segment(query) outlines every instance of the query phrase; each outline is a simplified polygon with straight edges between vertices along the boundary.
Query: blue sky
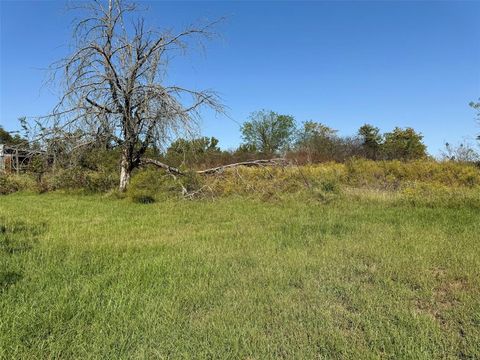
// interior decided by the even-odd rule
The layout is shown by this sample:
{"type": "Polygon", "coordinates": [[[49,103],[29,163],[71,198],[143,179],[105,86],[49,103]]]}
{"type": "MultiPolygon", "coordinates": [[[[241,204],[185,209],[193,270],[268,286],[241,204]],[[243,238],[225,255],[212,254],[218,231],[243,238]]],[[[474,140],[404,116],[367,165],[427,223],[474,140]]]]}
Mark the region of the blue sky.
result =
{"type": "MultiPolygon", "coordinates": [[[[480,129],[468,104],[480,96],[480,2],[360,2],[157,2],[142,2],[150,8],[144,15],[151,26],[180,28],[199,19],[215,19],[226,15],[228,19],[217,28],[222,37],[207,43],[206,52],[193,51],[186,57],[175,58],[172,63],[169,81],[183,86],[214,89],[221,94],[231,118],[217,117],[205,111],[202,126],[202,134],[219,138],[222,148],[234,148],[241,141],[239,126],[251,112],[263,108],[294,116],[298,122],[313,120],[325,123],[345,135],[353,134],[365,121],[375,125],[385,132],[396,126],[411,126],[423,133],[430,152],[437,155],[446,140],[454,144],[464,138],[473,139],[480,129]]],[[[0,124],[9,130],[18,128],[17,117],[46,114],[55,103],[54,89],[42,87],[45,76],[44,68],[67,53],[73,13],[65,12],[65,1],[0,1],[1,20],[0,93],[0,124]]]]}

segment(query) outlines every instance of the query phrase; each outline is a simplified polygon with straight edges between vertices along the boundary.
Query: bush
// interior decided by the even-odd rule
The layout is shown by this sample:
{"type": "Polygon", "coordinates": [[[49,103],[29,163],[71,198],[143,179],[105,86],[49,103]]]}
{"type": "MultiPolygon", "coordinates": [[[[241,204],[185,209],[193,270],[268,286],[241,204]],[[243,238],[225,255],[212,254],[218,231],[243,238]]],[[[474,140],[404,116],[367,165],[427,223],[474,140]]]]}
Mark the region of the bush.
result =
{"type": "Polygon", "coordinates": [[[83,188],[84,184],[83,172],[73,169],[61,169],[54,173],[52,172],[44,174],[39,180],[39,186],[40,192],[44,192],[53,191],[61,189],[74,189],[83,188]]]}
{"type": "MultiPolygon", "coordinates": [[[[379,183],[385,183],[384,172],[381,167],[380,162],[370,161],[362,159],[351,159],[345,163],[347,176],[346,175],[346,180],[349,185],[362,187],[365,186],[373,186],[377,187],[379,183]]],[[[389,179],[390,181],[394,179],[389,179]]]]}
{"type": "Polygon", "coordinates": [[[39,187],[41,192],[59,190],[84,190],[90,192],[106,192],[114,188],[118,185],[118,175],[114,172],[86,170],[79,168],[70,168],[68,169],[62,169],[52,173],[45,174],[40,180],[39,187]]]}
{"type": "Polygon", "coordinates": [[[27,174],[21,174],[19,175],[13,174],[4,175],[0,175],[0,195],[4,195],[13,193],[19,191],[37,191],[38,189],[37,185],[33,177],[27,174]]]}
{"type": "Polygon", "coordinates": [[[85,182],[86,182],[85,187],[87,191],[94,192],[106,192],[118,186],[119,180],[118,174],[116,172],[114,173],[102,171],[97,172],[91,171],[86,173],[85,182]]]}
{"type": "Polygon", "coordinates": [[[5,176],[0,176],[0,194],[4,195],[8,194],[13,193],[19,190],[18,184],[15,182],[9,177],[5,176]]]}
{"type": "Polygon", "coordinates": [[[172,177],[155,169],[142,169],[134,174],[128,187],[126,194],[128,198],[137,203],[153,203],[161,198],[165,198],[172,195],[174,192],[179,193],[180,186],[175,181],[172,177]]]}

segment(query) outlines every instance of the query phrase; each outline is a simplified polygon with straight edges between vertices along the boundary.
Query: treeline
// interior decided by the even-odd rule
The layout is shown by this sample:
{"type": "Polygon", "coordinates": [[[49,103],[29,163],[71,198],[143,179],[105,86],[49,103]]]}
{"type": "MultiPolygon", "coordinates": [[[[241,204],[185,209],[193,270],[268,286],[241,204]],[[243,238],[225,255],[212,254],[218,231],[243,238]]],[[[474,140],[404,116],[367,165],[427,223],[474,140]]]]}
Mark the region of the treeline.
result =
{"type": "Polygon", "coordinates": [[[378,128],[372,125],[366,124],[359,129],[356,135],[343,137],[338,135],[336,130],[320,122],[310,121],[304,122],[298,129],[293,117],[262,110],[251,115],[249,120],[241,128],[244,143],[241,147],[258,151],[265,154],[283,152],[288,152],[299,157],[303,157],[309,162],[337,161],[342,162],[354,156],[363,157],[374,160],[384,159],[412,160],[427,157],[426,147],[423,142],[423,136],[411,128],[402,129],[397,127],[391,132],[381,134],[378,128]]]}
{"type": "Polygon", "coordinates": [[[184,139],[179,139],[173,142],[161,156],[165,162],[174,166],[210,166],[240,161],[279,156],[285,157],[299,164],[315,163],[331,161],[343,162],[353,157],[359,157],[374,160],[414,160],[428,157],[422,134],[411,128],[404,129],[396,127],[392,131],[382,134],[378,127],[368,124],[363,125],[354,136],[340,136],[336,130],[322,123],[313,121],[306,121],[298,127],[293,116],[279,114],[272,111],[261,110],[251,114],[250,118],[242,125],[241,130],[243,142],[238,148],[228,151],[220,149],[218,139],[205,137],[190,140],[184,139]]]}
{"type": "MultiPolygon", "coordinates": [[[[211,166],[255,159],[281,156],[298,164],[311,164],[332,161],[342,163],[352,158],[362,158],[372,160],[392,160],[409,161],[430,158],[423,140],[423,135],[410,127],[403,128],[397,127],[382,134],[377,126],[365,124],[358,129],[356,133],[350,136],[340,136],[338,131],[323,123],[314,121],[307,121],[297,125],[294,116],[279,114],[273,111],[260,110],[251,114],[248,120],[241,126],[242,142],[236,149],[228,150],[220,150],[218,139],[214,138],[203,137],[191,140],[180,139],[172,143],[161,156],[164,161],[174,166],[211,166]]],[[[478,164],[480,160],[480,155],[474,148],[467,143],[462,143],[457,146],[447,143],[440,155],[441,160],[446,160],[478,164]]]]}
{"type": "MultiPolygon", "coordinates": [[[[353,136],[341,136],[336,129],[320,122],[308,121],[298,124],[293,116],[280,114],[273,111],[261,110],[251,114],[249,118],[241,127],[242,143],[235,149],[226,150],[220,148],[218,139],[214,137],[180,138],[173,141],[167,148],[162,150],[152,144],[144,155],[158,159],[174,167],[193,168],[203,168],[250,160],[275,157],[283,157],[297,164],[312,164],[332,161],[342,163],[352,158],[362,158],[372,160],[396,160],[407,161],[429,158],[423,139],[423,135],[412,128],[395,128],[389,132],[381,133],[378,127],[370,124],[363,124],[353,136]]],[[[48,162],[42,161],[33,161],[30,167],[33,172],[42,173],[51,167],[64,168],[76,167],[90,170],[107,169],[114,172],[118,164],[120,150],[108,143],[94,143],[77,151],[74,143],[69,143],[69,136],[63,136],[56,139],[49,139],[47,153],[52,154],[48,162]]],[[[456,147],[447,143],[442,154],[443,160],[454,160],[462,162],[478,162],[480,157],[474,149],[465,144],[456,147]]],[[[0,143],[16,145],[27,143],[18,135],[12,136],[0,126],[0,143]]]]}

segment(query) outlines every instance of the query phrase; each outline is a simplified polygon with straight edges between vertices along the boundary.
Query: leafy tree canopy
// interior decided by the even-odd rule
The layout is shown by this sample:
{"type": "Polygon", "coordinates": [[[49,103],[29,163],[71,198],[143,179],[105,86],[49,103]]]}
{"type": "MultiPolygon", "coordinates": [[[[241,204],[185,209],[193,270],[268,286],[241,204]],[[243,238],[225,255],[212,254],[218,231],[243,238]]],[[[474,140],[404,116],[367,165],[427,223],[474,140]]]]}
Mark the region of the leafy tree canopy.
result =
{"type": "Polygon", "coordinates": [[[403,129],[396,127],[393,131],[385,134],[385,139],[383,147],[387,159],[392,159],[411,160],[427,157],[426,148],[423,142],[423,136],[412,128],[408,127],[403,129]]]}
{"type": "Polygon", "coordinates": [[[257,149],[261,152],[267,154],[272,154],[285,149],[288,148],[291,143],[295,130],[295,121],[292,115],[281,115],[272,111],[261,110],[253,113],[250,116],[249,121],[244,123],[241,129],[243,139],[246,144],[257,149]]]}
{"type": "Polygon", "coordinates": [[[358,132],[358,136],[362,142],[362,146],[365,152],[365,157],[376,160],[378,156],[380,149],[382,145],[382,136],[380,132],[379,128],[369,124],[365,124],[359,128],[358,132]]]}
{"type": "Polygon", "coordinates": [[[214,137],[209,138],[207,137],[198,138],[189,140],[181,138],[175,141],[171,144],[167,150],[167,154],[183,154],[188,153],[197,155],[202,154],[214,152],[220,152],[220,148],[218,146],[219,140],[214,137]]]}
{"type": "Polygon", "coordinates": [[[13,136],[12,136],[10,132],[6,131],[1,125],[0,127],[0,144],[11,145],[19,145],[25,141],[21,136],[17,134],[13,136]]]}
{"type": "Polygon", "coordinates": [[[303,125],[297,136],[297,143],[301,146],[315,141],[321,139],[331,139],[336,137],[337,131],[321,123],[312,121],[305,121],[303,125]]]}

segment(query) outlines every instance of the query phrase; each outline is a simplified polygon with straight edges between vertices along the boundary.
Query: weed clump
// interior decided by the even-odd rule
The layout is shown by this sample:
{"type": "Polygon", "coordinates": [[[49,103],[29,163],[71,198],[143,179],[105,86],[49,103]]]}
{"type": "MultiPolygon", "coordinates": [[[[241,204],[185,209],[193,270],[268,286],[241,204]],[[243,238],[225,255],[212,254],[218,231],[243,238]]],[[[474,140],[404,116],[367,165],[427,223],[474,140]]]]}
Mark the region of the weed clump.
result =
{"type": "Polygon", "coordinates": [[[33,177],[29,175],[25,174],[4,174],[0,176],[0,195],[5,195],[13,193],[19,191],[31,191],[35,192],[39,190],[33,177]]]}
{"type": "Polygon", "coordinates": [[[69,191],[74,190],[82,190],[89,193],[97,193],[106,192],[118,185],[118,177],[116,173],[104,171],[85,170],[77,168],[70,168],[68,169],[62,169],[58,170],[54,173],[46,174],[38,181],[40,191],[45,192],[59,190],[65,190],[69,191]]]}
{"type": "Polygon", "coordinates": [[[132,202],[144,204],[150,204],[163,199],[176,196],[181,193],[181,186],[176,178],[168,174],[166,174],[155,169],[142,169],[134,174],[127,189],[126,195],[132,202]]]}
{"type": "Polygon", "coordinates": [[[156,200],[156,196],[159,192],[159,188],[163,185],[160,179],[161,175],[157,172],[155,173],[151,171],[141,171],[136,174],[133,177],[129,186],[126,194],[129,199],[133,202],[137,203],[146,204],[154,203],[156,200]]]}

